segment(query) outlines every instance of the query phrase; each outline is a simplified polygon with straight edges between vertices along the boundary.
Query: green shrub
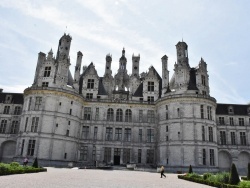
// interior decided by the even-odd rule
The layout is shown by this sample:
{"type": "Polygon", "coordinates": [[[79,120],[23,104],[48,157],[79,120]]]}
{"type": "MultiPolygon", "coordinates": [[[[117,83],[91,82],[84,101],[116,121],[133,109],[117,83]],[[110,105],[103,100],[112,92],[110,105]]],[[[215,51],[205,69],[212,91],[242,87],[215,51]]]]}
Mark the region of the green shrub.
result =
{"type": "Polygon", "coordinates": [[[189,174],[193,173],[192,166],[190,164],[189,168],[188,174],[189,172],[189,174]]]}
{"type": "Polygon", "coordinates": [[[231,167],[230,173],[229,184],[233,185],[237,185],[240,181],[236,166],[235,166],[234,162],[231,167]]]}
{"type": "Polygon", "coordinates": [[[242,181],[239,183],[239,187],[242,188],[250,188],[250,181],[242,181]]]}
{"type": "Polygon", "coordinates": [[[32,166],[35,168],[38,168],[38,163],[37,156],[34,161],[32,166]]]}
{"type": "Polygon", "coordinates": [[[11,162],[10,165],[11,168],[16,168],[20,166],[18,162],[11,162]]]}
{"type": "Polygon", "coordinates": [[[192,178],[199,178],[199,179],[203,177],[201,176],[196,173],[189,173],[185,176],[192,178]]]}
{"type": "Polygon", "coordinates": [[[211,176],[212,176],[212,173],[204,173],[203,175],[203,179],[206,180],[211,176]]]}
{"type": "Polygon", "coordinates": [[[226,172],[221,172],[223,173],[219,173],[214,176],[216,176],[215,180],[216,178],[216,182],[219,182],[227,184],[229,183],[229,180],[230,174],[226,172]]]}

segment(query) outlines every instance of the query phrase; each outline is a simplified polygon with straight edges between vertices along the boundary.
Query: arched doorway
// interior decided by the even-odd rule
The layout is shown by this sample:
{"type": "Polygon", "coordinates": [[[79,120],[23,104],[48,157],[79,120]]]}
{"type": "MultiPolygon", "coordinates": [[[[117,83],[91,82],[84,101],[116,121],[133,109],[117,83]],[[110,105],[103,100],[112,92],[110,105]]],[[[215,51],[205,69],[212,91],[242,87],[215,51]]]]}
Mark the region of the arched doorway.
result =
{"type": "Polygon", "coordinates": [[[238,157],[238,163],[237,168],[238,166],[238,172],[243,175],[246,175],[247,173],[247,168],[248,164],[250,161],[250,156],[248,152],[244,152],[244,151],[240,153],[238,157]]]}
{"type": "Polygon", "coordinates": [[[219,151],[218,158],[219,162],[218,160],[218,163],[220,171],[229,171],[232,163],[231,155],[226,151],[219,151]]]}
{"type": "Polygon", "coordinates": [[[14,155],[15,157],[16,146],[16,142],[14,141],[6,141],[2,143],[1,148],[1,162],[7,163],[12,162],[14,155]]]}

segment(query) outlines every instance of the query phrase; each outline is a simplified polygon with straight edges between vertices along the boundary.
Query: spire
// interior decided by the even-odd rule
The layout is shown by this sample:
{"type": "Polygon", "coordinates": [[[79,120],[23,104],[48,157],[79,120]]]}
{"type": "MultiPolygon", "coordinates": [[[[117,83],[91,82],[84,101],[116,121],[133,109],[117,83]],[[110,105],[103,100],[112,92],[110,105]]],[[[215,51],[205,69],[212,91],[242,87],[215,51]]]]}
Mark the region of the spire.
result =
{"type": "Polygon", "coordinates": [[[123,46],[122,55],[123,56],[125,56],[125,48],[123,46]]]}
{"type": "Polygon", "coordinates": [[[53,54],[53,52],[52,47],[51,50],[47,53],[52,54],[53,54]]]}

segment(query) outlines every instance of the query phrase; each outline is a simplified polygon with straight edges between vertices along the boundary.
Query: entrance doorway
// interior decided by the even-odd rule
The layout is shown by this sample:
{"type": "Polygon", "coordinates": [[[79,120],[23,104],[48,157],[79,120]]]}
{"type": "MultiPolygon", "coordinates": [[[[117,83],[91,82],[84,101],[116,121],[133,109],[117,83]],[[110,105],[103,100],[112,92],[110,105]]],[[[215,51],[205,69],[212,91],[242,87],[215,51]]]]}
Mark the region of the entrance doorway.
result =
{"type": "Polygon", "coordinates": [[[120,161],[121,149],[119,148],[114,148],[114,165],[120,165],[120,161]]]}

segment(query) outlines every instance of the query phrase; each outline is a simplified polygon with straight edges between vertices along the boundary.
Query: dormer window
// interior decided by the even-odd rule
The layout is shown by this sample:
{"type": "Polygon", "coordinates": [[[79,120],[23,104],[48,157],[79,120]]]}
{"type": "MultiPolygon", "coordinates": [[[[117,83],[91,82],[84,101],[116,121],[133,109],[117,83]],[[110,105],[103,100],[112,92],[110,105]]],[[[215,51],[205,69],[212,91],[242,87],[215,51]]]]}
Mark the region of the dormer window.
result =
{"type": "Polygon", "coordinates": [[[154,82],[148,82],[148,91],[154,91],[154,82]]]}
{"type": "Polygon", "coordinates": [[[51,68],[52,67],[49,66],[45,67],[44,76],[45,77],[49,77],[51,72],[51,68]]]}
{"type": "Polygon", "coordinates": [[[229,106],[228,109],[228,113],[230,114],[234,114],[234,110],[232,106],[229,106]]]}
{"type": "Polygon", "coordinates": [[[88,89],[93,89],[94,87],[94,79],[88,79],[87,88],[88,89]]]}

